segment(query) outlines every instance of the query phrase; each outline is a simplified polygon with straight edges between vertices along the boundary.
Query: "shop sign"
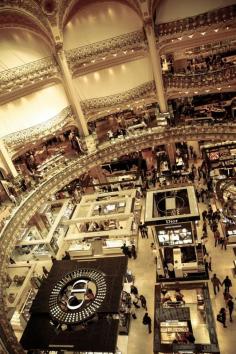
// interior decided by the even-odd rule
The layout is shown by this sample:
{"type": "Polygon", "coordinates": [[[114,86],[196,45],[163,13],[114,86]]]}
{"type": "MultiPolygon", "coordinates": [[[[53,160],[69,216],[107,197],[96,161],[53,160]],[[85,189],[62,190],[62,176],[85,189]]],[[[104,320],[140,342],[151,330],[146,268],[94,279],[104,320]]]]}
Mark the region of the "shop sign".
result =
{"type": "Polygon", "coordinates": [[[79,269],[65,275],[60,281],[58,281],[51,292],[49,300],[49,310],[52,318],[60,323],[69,324],[83,322],[92,317],[100,308],[106,296],[107,286],[105,276],[102,272],[92,269],[79,269]],[[90,287],[94,295],[94,299],[90,299],[86,295],[90,287]]]}
{"type": "Polygon", "coordinates": [[[172,219],[174,220],[171,219],[167,220],[169,219],[165,220],[166,222],[166,224],[175,224],[179,222],[179,220],[177,219],[172,219]]]}

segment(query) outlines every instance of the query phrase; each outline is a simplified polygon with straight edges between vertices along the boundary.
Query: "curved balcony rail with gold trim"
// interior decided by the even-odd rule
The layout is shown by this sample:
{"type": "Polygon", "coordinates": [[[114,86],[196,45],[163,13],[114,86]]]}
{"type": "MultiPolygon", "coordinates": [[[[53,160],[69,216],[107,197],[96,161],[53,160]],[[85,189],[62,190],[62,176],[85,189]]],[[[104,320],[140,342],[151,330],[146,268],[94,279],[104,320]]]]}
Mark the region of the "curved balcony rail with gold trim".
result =
{"type": "MultiPolygon", "coordinates": [[[[85,64],[88,65],[88,64],[92,65],[94,61],[104,58],[109,59],[106,57],[114,55],[119,55],[121,51],[128,52],[123,55],[129,55],[128,51],[136,50],[146,50],[147,48],[144,32],[143,30],[139,30],[111,38],[93,43],[92,44],[68,50],[65,51],[68,62],[71,69],[73,73],[79,68],[85,64]]],[[[116,56],[112,58],[115,60],[116,56]]]]}
{"type": "Polygon", "coordinates": [[[114,107],[118,105],[126,104],[142,98],[149,97],[152,95],[155,95],[155,85],[154,81],[148,81],[136,87],[121,93],[115,94],[113,95],[90,99],[82,101],[81,104],[82,108],[86,111],[87,114],[92,114],[102,109],[108,109],[114,107]]]}
{"type": "Polygon", "coordinates": [[[236,124],[221,124],[223,125],[206,126],[202,127],[198,126],[190,126],[171,128],[156,128],[150,129],[140,132],[121,141],[117,141],[112,144],[108,142],[98,147],[96,151],[90,153],[71,161],[62,167],[46,181],[39,185],[35,190],[31,191],[14,211],[10,219],[4,226],[0,234],[1,243],[0,244],[0,257],[1,261],[0,266],[0,331],[5,335],[5,345],[10,349],[10,354],[23,354],[24,352],[17,340],[7,317],[6,305],[5,304],[7,273],[7,267],[9,263],[11,254],[22,231],[30,219],[41,206],[47,201],[50,196],[67,184],[95,166],[100,165],[113,159],[119,157],[125,153],[129,153],[157,145],[180,141],[197,140],[207,140],[211,141],[228,140],[236,140],[236,124]]]}
{"type": "Polygon", "coordinates": [[[228,83],[236,82],[236,64],[231,66],[214,71],[210,72],[210,71],[204,73],[190,74],[184,74],[164,75],[164,84],[167,91],[173,88],[182,89],[196,88],[197,89],[203,87],[209,87],[223,84],[228,83]]]}
{"type": "Polygon", "coordinates": [[[27,144],[31,144],[39,140],[44,139],[49,136],[63,130],[67,126],[74,124],[75,125],[74,117],[72,111],[71,106],[67,106],[58,114],[54,117],[44,122],[23,130],[15,132],[3,137],[3,140],[9,152],[12,157],[16,152],[18,153],[21,148],[26,146],[27,144]]]}
{"type": "Polygon", "coordinates": [[[236,5],[229,6],[218,9],[190,17],[175,21],[160,24],[155,26],[155,32],[158,37],[162,37],[171,36],[185,32],[198,30],[198,28],[216,25],[216,26],[223,23],[228,22],[235,20],[236,16],[236,5]]]}
{"type": "Polygon", "coordinates": [[[49,56],[14,68],[6,70],[0,72],[1,79],[0,80],[0,100],[4,96],[14,93],[18,91],[23,90],[27,87],[31,87],[40,83],[44,86],[47,81],[60,78],[60,71],[53,57],[49,56]]]}

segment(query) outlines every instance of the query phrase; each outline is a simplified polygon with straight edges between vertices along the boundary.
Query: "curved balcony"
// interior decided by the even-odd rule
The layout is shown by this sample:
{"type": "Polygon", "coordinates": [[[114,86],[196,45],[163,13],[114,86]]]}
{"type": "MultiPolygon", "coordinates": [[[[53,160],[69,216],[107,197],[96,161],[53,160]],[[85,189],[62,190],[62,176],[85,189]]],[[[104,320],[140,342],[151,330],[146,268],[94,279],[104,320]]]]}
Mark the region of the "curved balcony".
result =
{"type": "Polygon", "coordinates": [[[195,74],[184,74],[164,75],[164,84],[167,92],[173,89],[182,89],[199,88],[219,85],[227,83],[231,83],[236,81],[236,64],[225,68],[210,72],[195,74]]]}
{"type": "Polygon", "coordinates": [[[161,24],[155,26],[155,32],[158,37],[162,37],[171,36],[185,32],[192,31],[196,31],[196,29],[203,27],[208,27],[214,25],[218,25],[227,22],[233,21],[236,16],[236,5],[231,5],[233,6],[229,6],[215,10],[201,14],[191,17],[186,18],[179,20],[161,24]]]}
{"type": "Polygon", "coordinates": [[[146,45],[144,31],[140,30],[126,34],[111,38],[73,49],[67,50],[66,52],[66,56],[71,70],[74,74],[81,66],[84,69],[89,66],[99,65],[99,63],[105,66],[112,61],[116,61],[122,56],[122,61],[129,56],[134,56],[135,52],[140,51],[146,50],[146,45]]]}
{"type": "Polygon", "coordinates": [[[50,119],[45,122],[31,127],[8,135],[3,138],[3,140],[11,155],[13,156],[20,153],[22,148],[25,148],[26,144],[31,144],[37,141],[44,139],[48,136],[52,135],[63,130],[67,126],[75,124],[71,106],[67,106],[58,114],[54,117],[50,119]]]}
{"type": "Polygon", "coordinates": [[[5,224],[0,235],[1,240],[0,247],[0,287],[2,290],[0,293],[0,324],[1,330],[7,339],[7,343],[12,354],[23,354],[24,352],[17,340],[9,323],[5,309],[4,299],[6,286],[5,285],[7,279],[6,272],[10,256],[23,229],[34,214],[48,198],[58,190],[93,167],[104,163],[120,156],[125,153],[129,153],[150,147],[154,145],[166,144],[166,142],[174,142],[186,140],[208,140],[212,141],[227,140],[236,140],[236,124],[225,124],[221,125],[207,126],[202,127],[196,126],[190,126],[171,128],[157,128],[149,129],[112,144],[108,142],[98,147],[96,151],[75,159],[60,169],[46,181],[41,184],[34,190],[29,193],[21,203],[13,212],[11,219],[5,224]]]}
{"type": "Polygon", "coordinates": [[[151,96],[155,96],[155,85],[154,81],[148,81],[136,87],[121,93],[115,94],[113,95],[90,99],[82,101],[81,104],[82,108],[86,111],[87,114],[92,115],[96,113],[100,110],[110,109],[117,108],[117,105],[122,105],[131,103],[135,100],[143,99],[151,96]]]}
{"type": "Polygon", "coordinates": [[[1,71],[0,90],[0,101],[4,100],[5,97],[17,94],[17,92],[21,92],[28,89],[32,92],[33,87],[39,87],[39,85],[45,85],[45,83],[58,79],[60,79],[60,71],[53,57],[47,57],[7,70],[1,71]]]}

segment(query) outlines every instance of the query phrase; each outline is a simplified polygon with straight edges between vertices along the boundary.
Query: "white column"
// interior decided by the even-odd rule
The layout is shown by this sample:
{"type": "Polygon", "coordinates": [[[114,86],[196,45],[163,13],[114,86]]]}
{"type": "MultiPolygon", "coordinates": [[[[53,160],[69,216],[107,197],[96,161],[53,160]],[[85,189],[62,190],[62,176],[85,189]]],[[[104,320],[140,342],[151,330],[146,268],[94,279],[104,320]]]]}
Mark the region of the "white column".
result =
{"type": "Polygon", "coordinates": [[[149,20],[145,21],[144,26],[148,43],[149,50],[151,63],[155,82],[157,94],[157,97],[160,108],[161,113],[164,113],[168,112],[168,107],[164,89],[163,81],[161,64],[160,57],[157,51],[156,44],[156,40],[154,31],[152,21],[150,18],[149,20]]]}
{"type": "Polygon", "coordinates": [[[72,107],[77,120],[78,125],[81,135],[84,137],[88,136],[89,134],[86,120],[80,104],[79,98],[76,93],[74,87],[71,74],[69,69],[64,50],[60,48],[57,52],[57,55],[58,63],[61,69],[63,75],[64,87],[67,94],[68,99],[72,107]]]}
{"type": "Polygon", "coordinates": [[[0,165],[2,165],[4,169],[7,173],[9,175],[14,178],[18,176],[18,173],[15,167],[7,150],[5,146],[3,141],[1,139],[0,141],[0,165]]]}

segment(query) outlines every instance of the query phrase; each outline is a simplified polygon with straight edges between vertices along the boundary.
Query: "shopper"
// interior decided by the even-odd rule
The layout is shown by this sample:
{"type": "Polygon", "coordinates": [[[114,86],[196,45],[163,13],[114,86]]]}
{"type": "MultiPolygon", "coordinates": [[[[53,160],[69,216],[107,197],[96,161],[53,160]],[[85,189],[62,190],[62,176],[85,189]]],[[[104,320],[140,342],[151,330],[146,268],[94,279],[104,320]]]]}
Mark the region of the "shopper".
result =
{"type": "Polygon", "coordinates": [[[138,290],[136,286],[132,285],[131,284],[131,289],[130,293],[134,295],[134,296],[138,298],[138,290]]]}
{"type": "Polygon", "coordinates": [[[220,233],[218,229],[214,232],[215,246],[215,247],[219,244],[220,240],[220,233]]]}
{"type": "Polygon", "coordinates": [[[144,224],[143,229],[143,236],[144,238],[148,238],[148,229],[147,225],[144,224]]]}
{"type": "Polygon", "coordinates": [[[225,290],[223,294],[225,303],[227,306],[228,301],[231,299],[233,299],[232,295],[228,292],[226,291],[225,290]]]}
{"type": "Polygon", "coordinates": [[[138,258],[137,257],[136,248],[134,244],[131,246],[131,255],[133,258],[134,259],[138,258]]]}
{"type": "Polygon", "coordinates": [[[225,288],[225,292],[229,292],[229,288],[232,287],[232,282],[227,275],[226,277],[222,283],[222,287],[224,284],[225,288]]]}
{"type": "Polygon", "coordinates": [[[229,310],[230,320],[230,322],[234,321],[232,319],[232,315],[234,308],[234,303],[232,299],[233,298],[230,298],[227,303],[227,306],[229,310]]]}
{"type": "Polygon", "coordinates": [[[205,266],[206,272],[209,270],[210,271],[212,271],[211,264],[211,258],[207,252],[206,253],[203,258],[205,266]]]}
{"type": "Polygon", "coordinates": [[[221,309],[218,315],[217,316],[217,321],[218,321],[223,324],[223,327],[226,328],[227,328],[226,323],[226,312],[225,308],[221,308],[221,309]]]}
{"type": "Polygon", "coordinates": [[[43,266],[42,269],[45,276],[46,277],[47,277],[49,273],[45,266],[43,266]]]}
{"type": "Polygon", "coordinates": [[[142,295],[140,295],[139,300],[140,298],[141,305],[147,312],[147,305],[146,298],[142,295]]]}
{"type": "Polygon", "coordinates": [[[219,284],[220,285],[222,286],[222,284],[218,277],[217,277],[215,273],[211,279],[211,281],[213,285],[214,294],[216,295],[217,291],[219,292],[220,290],[219,284]]]}
{"type": "Polygon", "coordinates": [[[180,289],[176,289],[175,291],[175,295],[176,301],[179,301],[185,304],[184,296],[181,292],[180,289]]]}
{"type": "Polygon", "coordinates": [[[151,327],[151,322],[152,322],[150,317],[147,312],[146,312],[143,318],[143,324],[148,326],[148,330],[149,334],[152,332],[151,327]]]}
{"type": "Polygon", "coordinates": [[[173,263],[170,261],[167,263],[167,266],[169,278],[175,278],[175,272],[173,263]]]}

